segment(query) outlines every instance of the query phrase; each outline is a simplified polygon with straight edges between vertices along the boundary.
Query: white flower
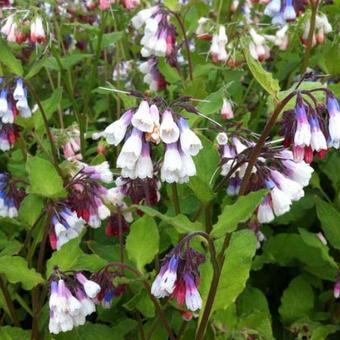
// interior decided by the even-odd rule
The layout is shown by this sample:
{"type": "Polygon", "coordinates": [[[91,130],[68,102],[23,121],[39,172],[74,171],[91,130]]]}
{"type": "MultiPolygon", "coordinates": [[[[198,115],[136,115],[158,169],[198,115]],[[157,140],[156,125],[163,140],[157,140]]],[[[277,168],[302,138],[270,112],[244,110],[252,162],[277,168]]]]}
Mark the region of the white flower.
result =
{"type": "Polygon", "coordinates": [[[134,169],[135,164],[141,153],[142,149],[142,133],[138,130],[134,128],[131,135],[126,141],[123,146],[121,151],[117,159],[117,167],[122,168],[134,169]]]}
{"type": "Polygon", "coordinates": [[[290,210],[291,202],[291,201],[287,194],[286,194],[281,190],[278,187],[274,186],[274,187],[271,191],[272,204],[275,215],[278,216],[282,215],[290,210]]]}
{"type": "Polygon", "coordinates": [[[220,145],[226,145],[228,142],[228,137],[226,133],[224,132],[220,133],[219,132],[216,138],[217,143],[220,145]]]}
{"type": "Polygon", "coordinates": [[[271,206],[269,202],[265,199],[265,201],[259,205],[261,206],[258,207],[257,216],[258,222],[262,224],[263,223],[268,223],[274,220],[275,217],[271,206]]]}
{"type": "Polygon", "coordinates": [[[167,110],[165,110],[162,115],[162,121],[160,127],[160,137],[164,143],[169,144],[176,142],[178,140],[180,132],[178,127],[176,123],[174,122],[173,117],[171,111],[167,110]]]}
{"type": "Polygon", "coordinates": [[[282,162],[283,164],[288,170],[289,177],[294,181],[298,183],[302,186],[307,186],[309,183],[313,172],[313,168],[304,162],[303,161],[299,162],[295,162],[291,160],[283,160],[282,162]]]}
{"type": "Polygon", "coordinates": [[[154,127],[154,123],[153,118],[150,113],[150,109],[149,105],[147,101],[142,101],[139,106],[137,110],[134,114],[132,118],[131,122],[133,126],[141,131],[146,132],[152,132],[154,127]]]}
{"type": "Polygon", "coordinates": [[[26,98],[25,89],[24,91],[23,83],[22,79],[18,79],[16,83],[16,85],[15,89],[13,93],[13,96],[14,100],[19,101],[17,100],[22,100],[26,98]]]}
{"type": "Polygon", "coordinates": [[[271,170],[271,175],[280,188],[291,200],[296,201],[303,197],[304,196],[304,192],[301,185],[294,181],[283,175],[278,171],[276,170],[271,170]]]}
{"type": "Polygon", "coordinates": [[[181,160],[182,166],[180,172],[180,177],[182,177],[184,179],[190,179],[187,177],[195,176],[196,174],[196,168],[191,156],[187,154],[183,153],[181,153],[181,160]]]}
{"type": "Polygon", "coordinates": [[[108,126],[106,128],[103,133],[104,137],[105,137],[108,144],[117,146],[123,139],[124,138],[132,117],[132,112],[133,111],[129,110],[122,115],[122,117],[108,126]]]}
{"type": "Polygon", "coordinates": [[[137,29],[138,29],[144,25],[145,23],[153,14],[158,8],[158,6],[155,6],[150,8],[144,9],[138,12],[131,20],[133,26],[137,29]]]}
{"type": "Polygon", "coordinates": [[[203,148],[202,144],[200,140],[194,132],[190,129],[186,120],[182,118],[180,118],[179,122],[181,134],[180,132],[180,142],[183,152],[189,155],[193,156],[197,155],[202,148],[203,148]]]}
{"type": "Polygon", "coordinates": [[[186,305],[188,309],[194,312],[202,308],[202,299],[197,289],[194,286],[194,288],[186,290],[185,301],[186,305]]]}
{"type": "Polygon", "coordinates": [[[153,176],[153,164],[150,155],[149,149],[149,145],[145,143],[143,146],[143,149],[141,154],[137,161],[136,165],[135,170],[136,177],[143,179],[148,178],[152,178],[153,176]]]}
{"type": "Polygon", "coordinates": [[[182,162],[181,157],[176,144],[168,144],[167,147],[164,158],[163,164],[161,170],[161,180],[170,183],[177,182],[179,178],[180,173],[182,166],[182,162]]]}

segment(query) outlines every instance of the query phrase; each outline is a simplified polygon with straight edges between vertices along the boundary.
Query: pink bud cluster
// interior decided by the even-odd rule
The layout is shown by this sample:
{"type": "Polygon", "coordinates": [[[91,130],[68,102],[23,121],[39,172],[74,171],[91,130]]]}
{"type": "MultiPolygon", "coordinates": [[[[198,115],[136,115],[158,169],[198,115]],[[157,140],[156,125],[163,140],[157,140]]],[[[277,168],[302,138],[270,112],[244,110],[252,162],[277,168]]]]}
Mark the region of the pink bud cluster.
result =
{"type": "Polygon", "coordinates": [[[32,18],[31,20],[27,19],[24,20],[16,14],[10,14],[5,21],[5,22],[1,28],[1,33],[6,37],[7,41],[11,42],[15,42],[19,44],[23,43],[28,41],[32,43],[41,44],[46,42],[47,38],[43,20],[41,16],[37,16],[32,18]]]}
{"type": "Polygon", "coordinates": [[[312,162],[314,155],[324,157],[329,147],[339,148],[340,142],[340,114],[339,103],[333,94],[329,91],[325,89],[317,89],[326,93],[326,105],[322,104],[316,104],[316,100],[311,91],[298,93],[296,101],[295,109],[286,111],[283,116],[281,132],[285,139],[284,144],[287,147],[291,146],[292,148],[295,160],[299,161],[303,159],[308,163],[312,162]],[[313,99],[314,107],[305,97],[306,95],[313,99]]]}

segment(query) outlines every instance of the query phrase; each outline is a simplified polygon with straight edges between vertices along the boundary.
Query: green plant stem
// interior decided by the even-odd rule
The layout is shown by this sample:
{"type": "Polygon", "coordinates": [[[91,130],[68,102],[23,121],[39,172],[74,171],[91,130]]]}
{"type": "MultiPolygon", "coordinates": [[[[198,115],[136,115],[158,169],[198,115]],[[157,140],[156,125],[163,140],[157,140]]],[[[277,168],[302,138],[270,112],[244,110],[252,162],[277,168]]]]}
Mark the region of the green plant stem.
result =
{"type": "Polygon", "coordinates": [[[192,82],[193,80],[193,66],[192,59],[189,42],[186,31],[184,23],[180,14],[176,13],[177,12],[170,11],[174,16],[178,22],[182,32],[187,53],[188,64],[189,70],[189,78],[192,82]]]}
{"type": "Polygon", "coordinates": [[[180,214],[181,212],[178,193],[177,186],[177,184],[176,183],[172,183],[171,185],[172,193],[172,197],[175,211],[176,215],[180,214]]]}
{"type": "Polygon", "coordinates": [[[310,27],[307,40],[306,48],[303,61],[301,68],[301,75],[303,76],[305,73],[307,69],[309,62],[313,43],[313,39],[315,31],[316,21],[317,12],[318,10],[319,0],[314,1],[311,1],[311,10],[310,27]]]}
{"type": "Polygon", "coordinates": [[[239,195],[241,196],[245,194],[247,190],[252,171],[254,165],[264,145],[266,140],[275,124],[281,112],[285,106],[296,93],[296,91],[294,91],[281,101],[278,102],[275,108],[273,113],[265,126],[263,131],[254,148],[249,158],[248,165],[246,169],[245,174],[241,183],[239,195]]]}
{"type": "Polygon", "coordinates": [[[33,96],[38,106],[42,116],[45,127],[46,132],[50,143],[51,152],[52,158],[52,162],[55,168],[60,176],[63,177],[63,174],[59,166],[58,162],[57,151],[49,125],[47,117],[39,97],[32,86],[31,86],[30,82],[26,81],[26,85],[29,90],[29,91],[33,96]]]}
{"type": "MultiPolygon", "coordinates": [[[[225,252],[229,244],[231,236],[229,233],[225,237],[223,245],[221,250],[217,257],[214,252],[214,261],[212,261],[214,270],[212,279],[207,299],[203,312],[201,321],[199,325],[197,330],[195,340],[203,340],[210,316],[213,305],[215,299],[220,278],[225,258],[225,252]]],[[[210,257],[213,257],[212,253],[210,257]]]]}
{"type": "Polygon", "coordinates": [[[16,327],[20,327],[20,323],[17,317],[16,310],[6,285],[4,282],[2,275],[0,275],[0,288],[3,294],[9,313],[13,323],[16,327]]]}

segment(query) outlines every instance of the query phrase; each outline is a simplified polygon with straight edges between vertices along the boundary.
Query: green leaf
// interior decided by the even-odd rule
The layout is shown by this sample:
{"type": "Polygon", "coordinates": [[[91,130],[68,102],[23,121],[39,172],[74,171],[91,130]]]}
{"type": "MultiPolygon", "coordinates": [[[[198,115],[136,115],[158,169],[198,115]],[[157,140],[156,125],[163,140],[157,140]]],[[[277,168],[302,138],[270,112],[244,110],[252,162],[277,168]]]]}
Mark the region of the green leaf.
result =
{"type": "Polygon", "coordinates": [[[181,77],[180,77],[176,68],[172,67],[167,63],[166,63],[164,59],[160,59],[158,63],[158,67],[160,71],[168,83],[172,84],[181,80],[181,77]]]}
{"type": "Polygon", "coordinates": [[[53,270],[54,266],[58,266],[62,271],[77,270],[98,271],[107,264],[107,261],[95,254],[87,254],[82,251],[79,244],[81,239],[81,235],[80,237],[74,239],[62,246],[60,250],[53,252],[52,256],[47,262],[47,275],[50,276],[53,270]]]}
{"type": "Polygon", "coordinates": [[[308,245],[319,250],[320,256],[324,261],[328,263],[329,266],[334,268],[335,272],[338,268],[338,266],[334,259],[329,255],[329,250],[328,246],[323,244],[317,236],[316,234],[307,231],[307,230],[300,228],[298,228],[300,234],[304,242],[308,245]]]}
{"type": "MultiPolygon", "coordinates": [[[[250,230],[242,230],[233,233],[228,247],[225,254],[225,258],[215,300],[213,307],[213,311],[221,309],[226,309],[235,302],[240,293],[244,290],[251,269],[252,259],[255,254],[257,241],[254,232],[250,230]]],[[[205,304],[211,279],[212,275],[211,266],[210,264],[206,266],[201,266],[205,274],[201,276],[203,281],[200,290],[202,295],[203,305],[205,304]]]]}
{"type": "Polygon", "coordinates": [[[206,98],[204,99],[207,101],[200,103],[197,107],[198,111],[206,115],[211,115],[211,114],[219,112],[221,109],[223,101],[223,88],[221,88],[217,91],[212,93],[206,98]]]}
{"type": "Polygon", "coordinates": [[[155,316],[155,310],[154,305],[150,299],[150,298],[144,289],[139,292],[140,293],[134,294],[134,296],[128,302],[123,305],[127,310],[132,311],[136,309],[142,313],[145,317],[151,318],[155,316]]]}
{"type": "Polygon", "coordinates": [[[203,230],[203,227],[201,223],[197,221],[193,222],[190,221],[185,215],[181,214],[175,216],[171,216],[165,215],[157,211],[157,210],[147,206],[134,206],[149,216],[154,217],[156,217],[160,219],[164,222],[175,227],[176,230],[180,233],[187,233],[189,232],[203,230]]]}
{"type": "Polygon", "coordinates": [[[19,256],[2,256],[0,259],[0,273],[4,274],[9,282],[14,283],[21,283],[23,288],[26,290],[30,290],[37,285],[43,283],[44,281],[40,274],[33,269],[29,269],[27,261],[23,258],[19,256]]]}
{"type": "Polygon", "coordinates": [[[21,220],[30,226],[34,226],[33,225],[37,220],[42,211],[43,207],[44,207],[44,203],[41,197],[37,195],[33,194],[30,194],[25,197],[20,206],[19,211],[19,219],[21,220]]]}
{"type": "Polygon", "coordinates": [[[11,51],[7,44],[1,37],[0,39],[0,62],[8,68],[10,72],[11,72],[18,76],[22,76],[23,74],[23,69],[21,63],[14,55],[11,51]]]}
{"type": "Polygon", "coordinates": [[[279,309],[279,312],[284,323],[289,324],[301,318],[308,316],[312,312],[314,305],[314,293],[312,287],[301,275],[292,280],[287,288],[284,292],[281,299],[281,305],[279,309]]]}
{"type": "Polygon", "coordinates": [[[31,338],[31,331],[16,327],[4,326],[5,327],[0,327],[0,338],[3,340],[26,340],[31,338]]]}
{"type": "Polygon", "coordinates": [[[154,220],[154,219],[149,216],[145,215],[132,224],[130,230],[129,234],[126,240],[126,248],[128,256],[137,266],[140,271],[144,271],[144,266],[152,261],[154,257],[158,253],[159,247],[159,235],[157,225],[154,220]]]}
{"type": "Polygon", "coordinates": [[[323,279],[331,280],[333,281],[337,272],[337,266],[334,266],[334,260],[328,255],[327,246],[325,246],[317,239],[319,243],[315,242],[315,235],[311,235],[306,231],[303,232],[304,238],[297,234],[289,233],[281,233],[269,238],[264,244],[262,255],[256,257],[254,261],[253,268],[255,270],[262,268],[263,264],[273,263],[282,266],[293,266],[295,267],[299,265],[305,270],[323,279]],[[321,249],[324,247],[325,250],[321,249]]]}
{"type": "Polygon", "coordinates": [[[252,215],[254,211],[261,202],[266,195],[268,191],[266,190],[259,190],[261,191],[252,192],[246,196],[242,196],[232,205],[228,205],[224,207],[222,213],[219,215],[217,223],[214,225],[210,236],[217,237],[215,238],[221,237],[227,233],[233,232],[237,227],[239,223],[246,222],[252,215]]]}
{"type": "Polygon", "coordinates": [[[317,198],[317,214],[319,219],[321,223],[321,227],[324,232],[327,239],[333,247],[340,250],[340,227],[339,229],[340,214],[332,205],[321,200],[317,198]]]}
{"type": "Polygon", "coordinates": [[[42,158],[36,156],[34,157],[28,158],[26,165],[27,170],[30,183],[29,192],[35,194],[46,197],[53,198],[57,198],[66,197],[66,192],[63,186],[63,181],[52,164],[48,161],[42,158]]]}
{"type": "Polygon", "coordinates": [[[248,66],[251,72],[254,77],[263,88],[265,90],[273,97],[277,97],[278,94],[280,90],[279,82],[275,79],[273,78],[272,74],[266,71],[265,71],[263,67],[259,61],[254,59],[250,54],[248,48],[243,48],[244,55],[248,66]]]}

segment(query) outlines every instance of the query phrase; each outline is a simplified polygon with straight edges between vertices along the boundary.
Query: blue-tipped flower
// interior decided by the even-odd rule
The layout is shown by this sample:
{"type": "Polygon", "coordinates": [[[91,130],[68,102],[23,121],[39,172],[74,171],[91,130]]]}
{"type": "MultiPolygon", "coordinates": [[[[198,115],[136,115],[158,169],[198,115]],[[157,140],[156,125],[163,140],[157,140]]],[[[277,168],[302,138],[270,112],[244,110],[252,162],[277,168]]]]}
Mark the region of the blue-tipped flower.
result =
{"type": "Polygon", "coordinates": [[[202,301],[199,293],[197,289],[199,282],[199,277],[198,266],[205,261],[204,255],[194,250],[188,246],[184,246],[180,243],[171,253],[167,255],[164,261],[159,273],[153,283],[151,289],[151,293],[158,298],[161,298],[167,296],[171,296],[176,299],[178,304],[182,304],[186,303],[187,308],[192,311],[195,311],[201,308],[202,301]]]}
{"type": "Polygon", "coordinates": [[[7,93],[8,93],[7,89],[2,89],[0,95],[0,115],[1,117],[7,113],[8,109],[7,93]]]}
{"type": "Polygon", "coordinates": [[[283,18],[287,21],[294,21],[296,18],[296,12],[293,5],[293,0],[286,0],[285,6],[283,12],[283,18]]]}
{"type": "Polygon", "coordinates": [[[329,145],[335,147],[335,148],[339,148],[340,144],[340,110],[338,101],[332,93],[328,93],[327,96],[327,108],[329,115],[329,120],[328,125],[330,141],[329,139],[329,145]]]}

